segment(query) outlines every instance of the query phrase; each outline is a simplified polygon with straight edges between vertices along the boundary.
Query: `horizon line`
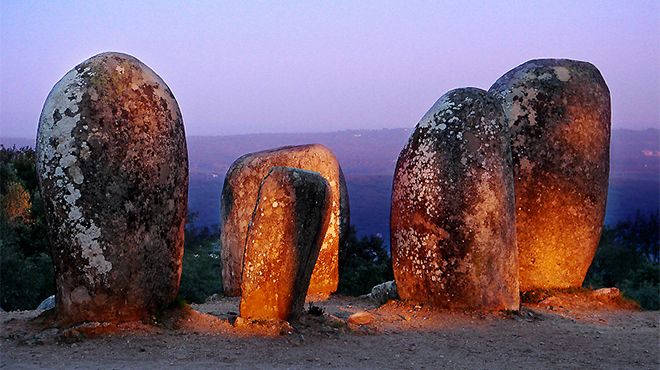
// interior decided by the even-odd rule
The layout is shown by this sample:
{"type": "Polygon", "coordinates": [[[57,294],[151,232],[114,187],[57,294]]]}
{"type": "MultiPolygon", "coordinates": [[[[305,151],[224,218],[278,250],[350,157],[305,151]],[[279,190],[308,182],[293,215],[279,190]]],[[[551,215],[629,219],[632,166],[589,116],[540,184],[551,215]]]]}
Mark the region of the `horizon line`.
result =
{"type": "MultiPolygon", "coordinates": [[[[239,136],[262,135],[305,135],[324,134],[341,133],[379,131],[410,130],[414,129],[414,127],[407,128],[403,127],[397,128],[389,128],[371,129],[367,128],[363,129],[351,129],[328,131],[293,132],[259,132],[251,133],[229,134],[192,134],[186,133],[185,137],[234,137],[239,136]]],[[[645,128],[612,128],[611,131],[646,131],[651,130],[660,131],[660,127],[647,127],[645,128]]],[[[0,135],[0,138],[5,139],[16,139],[31,140],[33,137],[21,136],[8,136],[0,135]]]]}

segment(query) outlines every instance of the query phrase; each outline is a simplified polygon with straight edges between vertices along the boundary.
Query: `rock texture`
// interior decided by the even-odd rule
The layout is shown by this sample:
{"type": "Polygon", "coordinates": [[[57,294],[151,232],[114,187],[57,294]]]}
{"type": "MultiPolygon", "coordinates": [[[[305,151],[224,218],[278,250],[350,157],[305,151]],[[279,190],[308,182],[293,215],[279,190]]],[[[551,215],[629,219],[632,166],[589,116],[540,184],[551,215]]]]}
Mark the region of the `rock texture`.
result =
{"type": "Polygon", "coordinates": [[[160,77],[138,60],[128,55],[116,53],[103,53],[86,60],[69,72],[54,86],[45,103],[40,118],[37,143],[37,171],[45,206],[56,276],[58,318],[64,322],[137,320],[150,316],[177,296],[181,271],[185,217],[187,206],[188,164],[183,122],[179,108],[170,90],[160,77]]]}
{"type": "Polygon", "coordinates": [[[324,237],[322,246],[309,288],[309,294],[326,296],[336,291],[339,278],[339,260],[345,249],[344,245],[349,223],[348,195],[342,171],[335,157],[329,149],[319,144],[286,147],[244,155],[235,161],[227,172],[222,193],[221,236],[221,253],[224,294],[232,296],[240,296],[241,276],[245,240],[249,222],[255,205],[260,184],[272,167],[279,166],[293,167],[318,172],[329,182],[331,190],[331,215],[330,224],[324,237]]]}
{"type": "Polygon", "coordinates": [[[391,241],[394,272],[398,294],[401,298],[423,302],[446,308],[515,309],[519,306],[517,253],[515,239],[514,199],[510,152],[504,114],[497,100],[480,89],[466,88],[451,91],[441,97],[419,122],[399,157],[393,183],[391,222],[391,241]]]}
{"type": "Polygon", "coordinates": [[[42,301],[36,309],[37,310],[49,310],[55,308],[55,304],[56,304],[54,295],[51,295],[42,301]]]}
{"type": "Polygon", "coordinates": [[[599,240],[605,212],[609,170],[610,116],[610,96],[608,88],[597,68],[586,62],[547,59],[529,61],[506,73],[489,90],[501,101],[508,119],[511,142],[515,180],[517,236],[520,259],[520,282],[522,290],[580,287],[595,254],[599,240]]]}
{"type": "Polygon", "coordinates": [[[348,317],[347,321],[349,324],[356,325],[368,325],[374,322],[375,318],[371,313],[365,311],[361,311],[353,314],[348,317]]]}
{"type": "Polygon", "coordinates": [[[371,291],[367,296],[375,302],[380,305],[385,303],[390,300],[398,299],[399,297],[395,281],[388,281],[377,285],[373,287],[371,291]]]}
{"type": "Polygon", "coordinates": [[[294,320],[302,311],[311,276],[323,242],[331,217],[331,192],[328,182],[317,173],[286,167],[274,167],[264,179],[259,190],[257,203],[248,229],[243,262],[241,289],[240,314],[242,318],[261,320],[294,320]]]}

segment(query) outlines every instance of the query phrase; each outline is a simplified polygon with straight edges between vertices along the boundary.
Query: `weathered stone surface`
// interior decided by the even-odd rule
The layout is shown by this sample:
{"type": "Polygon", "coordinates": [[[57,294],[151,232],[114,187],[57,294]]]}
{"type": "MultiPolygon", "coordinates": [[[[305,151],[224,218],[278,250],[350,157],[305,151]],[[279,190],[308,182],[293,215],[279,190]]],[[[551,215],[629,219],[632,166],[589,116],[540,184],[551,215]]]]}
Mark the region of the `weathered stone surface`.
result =
{"type": "Polygon", "coordinates": [[[138,60],[125,54],[103,53],[86,60],[65,75],[53,88],[44,105],[39,124],[37,144],[37,171],[45,206],[56,276],[58,317],[64,322],[133,320],[147,317],[177,297],[183,250],[183,231],[187,206],[188,164],[183,122],[179,108],[170,90],[160,77],[138,60]]]}
{"type": "Polygon", "coordinates": [[[398,293],[401,298],[431,303],[437,306],[450,308],[517,309],[519,305],[517,254],[515,240],[514,199],[510,152],[504,114],[497,100],[482,90],[474,88],[453,90],[442,96],[420,121],[398,159],[393,185],[391,220],[391,239],[393,266],[398,293]]]}
{"type": "Polygon", "coordinates": [[[221,239],[222,277],[225,295],[240,296],[241,274],[245,240],[249,222],[257,199],[258,190],[262,180],[274,166],[282,166],[298,168],[318,172],[329,182],[331,189],[331,219],[312,278],[308,293],[322,296],[326,296],[336,291],[339,277],[339,260],[345,249],[344,245],[349,223],[348,195],[342,171],[335,157],[329,149],[319,144],[286,147],[244,155],[235,161],[227,172],[222,194],[221,239]]]}
{"type": "Polygon", "coordinates": [[[577,287],[581,286],[598,245],[605,212],[609,170],[610,114],[610,96],[608,88],[599,71],[591,64],[579,61],[546,59],[529,61],[506,73],[489,90],[501,101],[508,120],[511,142],[515,182],[517,235],[520,263],[520,280],[521,290],[577,287]]]}
{"type": "Polygon", "coordinates": [[[377,303],[381,305],[385,303],[389,300],[397,299],[399,298],[395,281],[389,281],[377,285],[373,287],[371,291],[367,296],[373,300],[377,303]]]}
{"type": "Polygon", "coordinates": [[[353,314],[349,316],[348,320],[347,320],[349,324],[358,325],[367,325],[371,324],[375,320],[374,316],[370,313],[365,311],[361,311],[353,314]]]}
{"type": "Polygon", "coordinates": [[[55,295],[51,295],[42,301],[36,309],[37,310],[49,310],[55,308],[55,303],[56,305],[55,299],[55,295]]]}
{"type": "Polygon", "coordinates": [[[601,288],[593,291],[591,295],[602,297],[610,297],[617,298],[621,296],[621,293],[619,289],[615,287],[610,287],[608,288],[601,288]]]}
{"type": "Polygon", "coordinates": [[[302,311],[311,276],[321,248],[331,217],[331,191],[328,183],[320,174],[304,170],[285,167],[273,167],[263,181],[259,190],[257,203],[248,229],[243,263],[241,290],[240,314],[243,318],[265,320],[286,320],[295,319],[302,311]]]}

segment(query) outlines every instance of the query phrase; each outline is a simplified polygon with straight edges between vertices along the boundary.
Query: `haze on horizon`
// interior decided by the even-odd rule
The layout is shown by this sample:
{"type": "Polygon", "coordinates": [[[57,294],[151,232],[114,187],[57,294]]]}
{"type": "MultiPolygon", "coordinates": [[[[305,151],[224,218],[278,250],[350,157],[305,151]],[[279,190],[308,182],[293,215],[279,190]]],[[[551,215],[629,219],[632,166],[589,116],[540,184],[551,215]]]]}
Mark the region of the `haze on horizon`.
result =
{"type": "Polygon", "coordinates": [[[555,0],[530,2],[472,1],[447,3],[418,1],[256,2],[95,1],[0,1],[0,136],[34,137],[43,103],[52,86],[71,68],[93,55],[109,50],[132,54],[155,70],[169,85],[181,106],[188,135],[226,135],[262,132],[306,132],[411,127],[440,96],[452,88],[474,86],[486,89],[503,73],[530,59],[547,57],[568,58],[588,61],[598,66],[611,90],[614,128],[642,129],[660,124],[660,1],[573,1],[555,0]]]}

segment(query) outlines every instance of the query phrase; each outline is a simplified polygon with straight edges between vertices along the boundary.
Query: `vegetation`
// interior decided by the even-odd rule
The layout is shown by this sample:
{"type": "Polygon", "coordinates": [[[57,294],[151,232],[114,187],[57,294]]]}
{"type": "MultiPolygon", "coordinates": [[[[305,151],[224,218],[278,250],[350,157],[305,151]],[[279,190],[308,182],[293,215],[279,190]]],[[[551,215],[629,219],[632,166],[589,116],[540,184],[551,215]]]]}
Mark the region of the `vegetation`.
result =
{"type": "Polygon", "coordinates": [[[39,194],[35,168],[35,151],[28,147],[17,149],[16,147],[8,148],[0,145],[0,307],[5,310],[17,310],[34,309],[41,301],[55,292],[53,265],[49,253],[49,246],[46,234],[47,230],[42,202],[39,194]]]}
{"type": "Polygon", "coordinates": [[[593,288],[608,287],[614,286],[620,289],[624,295],[636,301],[645,309],[657,310],[660,306],[660,248],[659,237],[660,225],[657,211],[649,216],[644,216],[638,212],[633,219],[619,223],[613,227],[605,227],[601,237],[600,244],[593,263],[587,275],[585,286],[593,288]]]}
{"type": "Polygon", "coordinates": [[[195,227],[193,223],[197,216],[195,213],[189,213],[185,233],[185,247],[183,261],[183,268],[180,286],[179,297],[184,300],[191,303],[202,303],[211,295],[222,292],[221,273],[221,265],[218,244],[219,236],[217,232],[212,232],[206,227],[201,228],[195,227]]]}
{"type": "MultiPolygon", "coordinates": [[[[35,151],[30,148],[6,148],[0,145],[0,307],[5,310],[34,309],[41,301],[55,292],[53,265],[50,257],[43,203],[39,194],[35,168],[35,151]]],[[[616,286],[628,297],[638,301],[645,309],[658,309],[660,304],[660,287],[659,216],[657,212],[647,217],[639,213],[635,218],[604,229],[597,254],[585,281],[585,286],[594,288],[616,286]]],[[[180,300],[199,303],[214,293],[221,293],[221,268],[217,232],[194,226],[195,214],[190,214],[186,230],[180,296],[180,300]]],[[[349,231],[346,255],[341,259],[339,292],[348,295],[360,295],[368,293],[373,286],[393,279],[391,260],[381,238],[374,236],[357,238],[355,228],[351,227],[349,231]]]]}
{"type": "Polygon", "coordinates": [[[351,226],[349,231],[346,256],[342,260],[342,264],[340,267],[340,273],[339,292],[343,294],[356,296],[369,293],[372,287],[383,282],[393,280],[393,273],[390,256],[383,245],[383,239],[377,236],[373,235],[359,239],[357,238],[354,226],[351,226]]]}

